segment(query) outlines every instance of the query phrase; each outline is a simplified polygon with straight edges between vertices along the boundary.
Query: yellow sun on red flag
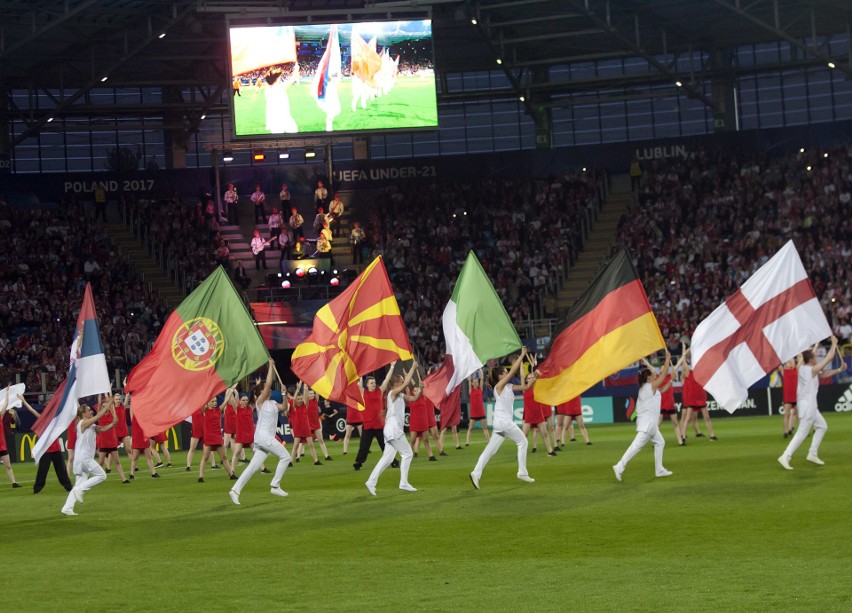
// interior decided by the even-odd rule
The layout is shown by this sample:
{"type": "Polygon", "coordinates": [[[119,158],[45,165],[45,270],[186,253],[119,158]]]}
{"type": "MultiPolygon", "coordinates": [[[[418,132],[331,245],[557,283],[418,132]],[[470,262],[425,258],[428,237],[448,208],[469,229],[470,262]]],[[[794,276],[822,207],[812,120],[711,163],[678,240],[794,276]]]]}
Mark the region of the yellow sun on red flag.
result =
{"type": "Polygon", "coordinates": [[[408,360],[413,358],[408,335],[392,290],[382,258],[378,257],[351,283],[344,292],[320,309],[315,316],[312,334],[293,351],[291,370],[321,396],[344,403],[363,405],[363,399],[357,384],[359,377],[397,360],[408,360]]]}

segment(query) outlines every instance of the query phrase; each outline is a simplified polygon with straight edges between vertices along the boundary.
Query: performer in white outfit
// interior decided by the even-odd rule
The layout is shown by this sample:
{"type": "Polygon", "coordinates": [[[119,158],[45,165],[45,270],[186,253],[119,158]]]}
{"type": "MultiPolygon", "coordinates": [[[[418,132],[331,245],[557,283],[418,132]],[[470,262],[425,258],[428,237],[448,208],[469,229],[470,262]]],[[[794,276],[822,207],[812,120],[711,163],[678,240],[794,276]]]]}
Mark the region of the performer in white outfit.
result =
{"type": "Polygon", "coordinates": [[[797,409],[799,420],[799,427],[783,454],[778,458],[778,462],[787,470],[794,470],[790,463],[792,456],[813,428],[814,432],[806,460],[818,465],[824,465],[818,454],[819,448],[827,429],[826,421],[819,411],[817,403],[817,396],[819,388],[819,378],[824,377],[830,377],[845,370],[845,366],[837,369],[829,370],[824,370],[834,357],[837,349],[838,339],[832,335],[830,349],[823,360],[817,363],[817,358],[814,350],[805,350],[802,355],[804,364],[798,368],[797,409]]]}
{"type": "Polygon", "coordinates": [[[619,462],[612,467],[617,480],[620,481],[628,463],[650,440],[654,447],[655,473],[657,477],[667,477],[673,473],[663,466],[663,450],[665,446],[665,441],[659,430],[661,398],[660,388],[664,383],[671,367],[669,353],[666,349],[665,362],[659,374],[655,374],[651,368],[645,367],[638,373],[639,391],[636,406],[636,437],[619,462]]]}
{"type": "Polygon", "coordinates": [[[254,453],[249,464],[229,492],[229,496],[234,504],[240,505],[239,497],[243,488],[251,478],[261,467],[269,454],[275,455],[279,460],[271,484],[270,494],[286,497],[288,493],[280,488],[280,483],[290,463],[291,456],[281,443],[276,440],[275,435],[278,423],[279,413],[286,413],[288,409],[287,397],[285,392],[283,403],[277,403],[270,399],[272,383],[274,374],[274,361],[270,357],[267,376],[264,385],[257,384],[252,392],[252,398],[258,414],[258,419],[255,430],[253,447],[254,453]]]}
{"type": "Polygon", "coordinates": [[[118,422],[114,419],[108,426],[97,426],[97,422],[112,408],[115,399],[111,393],[108,401],[104,402],[99,401],[99,411],[96,415],[89,405],[79,405],[77,412],[77,419],[76,426],[77,436],[73,466],[73,472],[75,476],[75,485],[69,493],[61,512],[66,515],[72,516],[77,514],[74,510],[76,502],[83,502],[84,493],[106,480],[106,473],[94,458],[96,451],[96,436],[98,432],[102,432],[112,429],[118,422]]]}
{"type": "Polygon", "coordinates": [[[535,480],[528,475],[526,465],[528,442],[522,431],[513,421],[515,391],[524,391],[533,385],[538,375],[534,372],[524,385],[513,385],[509,383],[518,371],[522,362],[528,351],[524,346],[522,350],[510,369],[503,368],[499,376],[499,381],[493,386],[495,398],[495,403],[492,428],[492,434],[473,471],[469,476],[474,487],[479,490],[479,483],[485,466],[496,453],[506,438],[512,440],[517,446],[518,469],[517,476],[520,480],[531,483],[535,480]]]}
{"type": "MultiPolygon", "coordinates": [[[[412,395],[404,393],[410,383],[418,363],[414,361],[406,376],[396,375],[391,379],[391,388],[387,396],[386,406],[387,410],[383,432],[385,443],[383,454],[365,484],[371,495],[376,496],[376,487],[379,477],[393,461],[397,452],[401,455],[399,489],[412,492],[418,491],[408,481],[409,470],[413,455],[412,450],[405,436],[404,428],[405,408],[405,402],[413,402],[419,398],[422,392],[422,388],[416,388],[416,392],[412,395]]],[[[395,363],[390,368],[392,373],[395,363]]]]}

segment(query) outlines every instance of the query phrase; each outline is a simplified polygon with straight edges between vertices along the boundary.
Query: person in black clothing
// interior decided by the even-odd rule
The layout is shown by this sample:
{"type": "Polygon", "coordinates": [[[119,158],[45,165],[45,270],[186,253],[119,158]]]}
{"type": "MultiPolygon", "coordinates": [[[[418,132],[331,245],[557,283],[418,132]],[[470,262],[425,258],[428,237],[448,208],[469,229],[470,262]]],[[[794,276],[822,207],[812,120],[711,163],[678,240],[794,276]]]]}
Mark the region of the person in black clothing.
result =
{"type": "MultiPolygon", "coordinates": [[[[33,490],[35,494],[39,493],[46,485],[46,481],[47,473],[51,464],[52,464],[57,477],[60,483],[68,493],[74,488],[68,475],[64,457],[61,450],[58,449],[58,440],[56,444],[50,447],[40,458],[33,490]]],[[[39,413],[26,401],[22,395],[18,394],[18,398],[29,412],[37,418],[39,417],[39,413]]]]}

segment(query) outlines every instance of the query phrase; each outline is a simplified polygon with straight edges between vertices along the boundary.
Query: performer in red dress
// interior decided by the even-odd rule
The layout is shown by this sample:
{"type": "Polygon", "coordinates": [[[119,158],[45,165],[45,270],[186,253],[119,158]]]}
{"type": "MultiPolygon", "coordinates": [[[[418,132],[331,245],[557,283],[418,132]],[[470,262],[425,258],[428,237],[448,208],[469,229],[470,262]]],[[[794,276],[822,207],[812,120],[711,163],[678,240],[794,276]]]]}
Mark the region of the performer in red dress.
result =
{"type": "MultiPolygon", "coordinates": [[[[524,399],[524,414],[522,431],[525,438],[532,429],[541,434],[547,449],[547,455],[552,457],[556,456],[556,452],[552,446],[546,431],[544,411],[542,409],[543,405],[534,399],[534,394],[532,384],[535,380],[535,375],[531,372],[527,376],[526,380],[528,386],[523,395],[524,399]]],[[[536,439],[534,435],[532,452],[536,453],[536,439]]]]}
{"type": "Polygon", "coordinates": [[[711,441],[717,441],[707,407],[707,393],[694,379],[687,356],[691,353],[691,349],[685,349],[682,356],[684,383],[684,399],[682,404],[686,409],[686,415],[681,421],[681,433],[684,445],[686,441],[688,425],[692,422],[697,439],[704,436],[698,428],[697,415],[701,413],[711,441]]]}
{"type": "MultiPolygon", "coordinates": [[[[191,417],[191,436],[190,443],[186,458],[186,472],[190,472],[191,468],[193,455],[199,443],[203,444],[205,419],[203,413],[203,407],[194,412],[191,417]]],[[[213,470],[219,468],[215,463],[215,456],[210,453],[210,465],[213,470]]]]}
{"type": "Polygon", "coordinates": [[[346,421],[345,432],[343,442],[343,455],[347,455],[352,433],[357,428],[359,437],[362,436],[363,426],[363,412],[355,407],[346,404],[346,421]]]}
{"type": "Polygon", "coordinates": [[[224,425],[224,447],[227,449],[233,449],[236,430],[236,408],[237,402],[235,394],[229,398],[226,391],[226,397],[223,401],[224,425]]]}
{"type": "MultiPolygon", "coordinates": [[[[144,455],[148,467],[152,477],[156,479],[160,477],[155,468],[153,462],[148,438],[144,436],[141,428],[133,413],[132,405],[130,409],[131,423],[131,447],[132,451],[130,472],[133,479],[137,468],[138,459],[140,455],[144,455]]],[[[127,394],[126,398],[130,398],[130,394],[127,394]]]]}
{"type": "MultiPolygon", "coordinates": [[[[77,434],[76,431],[76,416],[66,432],[66,449],[68,452],[68,458],[66,462],[66,467],[70,476],[72,474],[72,470],[74,458],[77,434]]],[[[81,407],[78,403],[78,412],[81,407]]]]}
{"type": "Polygon", "coordinates": [[[431,401],[419,392],[422,392],[422,385],[420,381],[414,387],[410,396],[416,396],[418,399],[408,402],[409,414],[410,445],[414,450],[414,458],[418,455],[416,450],[422,442],[428,454],[429,461],[437,461],[433,453],[433,451],[428,439],[429,431],[429,414],[434,418],[434,409],[431,401]]]}
{"type": "Polygon", "coordinates": [[[222,429],[222,419],[221,410],[218,405],[218,399],[214,397],[201,409],[204,423],[203,450],[202,459],[199,468],[199,474],[198,483],[204,483],[204,464],[215,451],[218,455],[220,460],[232,480],[236,480],[237,478],[233,471],[225,453],[224,446],[224,439],[222,429]]]}
{"type": "Polygon", "coordinates": [[[108,403],[110,408],[98,422],[98,432],[96,436],[96,442],[98,450],[98,465],[103,466],[107,457],[111,458],[111,465],[115,467],[123,483],[129,483],[121,465],[118,453],[118,440],[115,431],[118,424],[113,404],[115,398],[105,398],[101,395],[99,395],[98,405],[102,407],[108,403]],[[115,421],[116,426],[106,428],[115,421]]]}
{"type": "Polygon", "coordinates": [[[798,420],[797,401],[798,377],[798,369],[800,365],[801,353],[797,358],[791,359],[784,363],[783,368],[779,369],[782,377],[783,403],[784,417],[783,415],[784,437],[785,439],[792,435],[798,420]]]}
{"type": "Polygon", "coordinates": [[[318,442],[323,454],[325,460],[332,460],[329,454],[323,437],[320,416],[319,404],[317,395],[314,390],[309,388],[308,395],[307,417],[308,417],[309,428],[313,436],[313,440],[318,442]]]}
{"type": "Polygon", "coordinates": [[[469,403],[468,428],[466,438],[466,446],[469,446],[473,429],[476,422],[478,422],[483,431],[486,442],[489,440],[490,434],[488,429],[483,397],[483,371],[479,368],[477,378],[468,377],[469,395],[469,403]]]}
{"type": "Polygon", "coordinates": [[[591,445],[588,433],[584,424],[582,413],[582,404],[580,396],[574,398],[556,406],[557,420],[557,425],[556,432],[558,441],[564,447],[566,440],[575,441],[573,429],[573,424],[575,420],[587,445],[591,445]]]}
{"type": "Polygon", "coordinates": [[[309,387],[300,380],[297,385],[292,403],[292,407],[288,416],[294,441],[293,440],[295,461],[298,462],[301,456],[304,455],[304,447],[307,446],[313,459],[314,465],[323,465],[318,459],[311,432],[308,414],[309,406],[309,387]]]}
{"type": "MultiPolygon", "coordinates": [[[[249,396],[242,394],[236,407],[236,428],[231,462],[232,466],[236,466],[237,462],[243,461],[238,458],[245,458],[245,447],[251,447],[254,441],[255,427],[253,416],[253,409],[249,401],[249,396]]],[[[236,389],[232,387],[234,396],[236,396],[236,389]]]]}
{"type": "MultiPolygon", "coordinates": [[[[115,433],[119,444],[124,446],[123,447],[128,458],[131,454],[131,439],[127,424],[126,406],[122,402],[121,394],[117,393],[114,396],[116,420],[115,433]]],[[[107,460],[107,467],[110,468],[110,457],[107,460]]]]}
{"type": "Polygon", "coordinates": [[[149,444],[152,457],[155,463],[155,468],[159,468],[163,466],[162,460],[158,451],[158,446],[160,450],[165,458],[167,467],[172,467],[171,458],[168,448],[168,431],[164,431],[153,435],[149,440],[149,444]]]}

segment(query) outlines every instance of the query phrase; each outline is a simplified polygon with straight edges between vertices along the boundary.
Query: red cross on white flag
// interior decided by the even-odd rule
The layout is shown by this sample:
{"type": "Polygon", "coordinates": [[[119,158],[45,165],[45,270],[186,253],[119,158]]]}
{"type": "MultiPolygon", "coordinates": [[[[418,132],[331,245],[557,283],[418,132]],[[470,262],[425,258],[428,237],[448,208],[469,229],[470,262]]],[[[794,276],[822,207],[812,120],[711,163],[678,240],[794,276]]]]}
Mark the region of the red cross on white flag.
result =
{"type": "Polygon", "coordinates": [[[731,296],[697,327],[692,340],[692,358],[695,378],[727,411],[732,412],[746,399],[749,387],[781,364],[815,343],[831,335],[831,330],[793,242],[789,241],[778,253],[759,269],[731,296]]]}

